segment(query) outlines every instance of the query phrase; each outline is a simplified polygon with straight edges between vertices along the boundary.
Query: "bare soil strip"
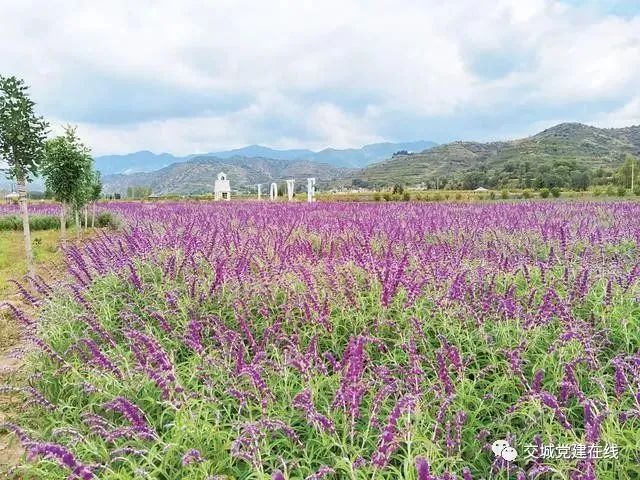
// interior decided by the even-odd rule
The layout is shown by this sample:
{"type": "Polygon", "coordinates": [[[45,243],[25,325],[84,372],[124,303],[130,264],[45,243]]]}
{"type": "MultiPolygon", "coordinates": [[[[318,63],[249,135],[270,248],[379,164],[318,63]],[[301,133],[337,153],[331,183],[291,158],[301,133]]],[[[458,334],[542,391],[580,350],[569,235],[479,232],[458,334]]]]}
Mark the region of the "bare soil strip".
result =
{"type": "MultiPolygon", "coordinates": [[[[0,326],[1,330],[0,343],[0,385],[12,383],[19,377],[24,363],[22,352],[29,346],[20,333],[20,328],[13,318],[6,304],[11,304],[19,309],[25,307],[15,297],[10,299],[0,299],[0,326]]],[[[0,433],[0,476],[5,475],[10,468],[18,464],[24,452],[19,442],[12,434],[0,433]]],[[[0,394],[0,424],[7,422],[13,422],[17,420],[19,406],[11,396],[0,394]]]]}

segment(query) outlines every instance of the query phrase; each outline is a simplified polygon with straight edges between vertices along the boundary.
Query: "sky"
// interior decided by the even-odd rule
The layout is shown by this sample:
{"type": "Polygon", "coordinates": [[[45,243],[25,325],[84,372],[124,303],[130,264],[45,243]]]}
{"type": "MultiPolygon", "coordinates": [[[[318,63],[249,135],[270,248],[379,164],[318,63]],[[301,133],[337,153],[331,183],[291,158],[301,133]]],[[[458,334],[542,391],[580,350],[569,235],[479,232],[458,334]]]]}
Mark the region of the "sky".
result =
{"type": "Polygon", "coordinates": [[[97,156],[145,150],[183,155],[259,144],[279,148],[348,148],[381,141],[431,140],[441,143],[458,140],[491,140],[524,137],[563,121],[577,121],[607,128],[640,124],[640,0],[324,0],[320,1],[226,0],[111,0],[107,2],[87,2],[83,0],[26,0],[0,3],[0,74],[21,76],[30,87],[39,112],[50,121],[54,135],[66,124],[77,125],[79,133],[97,156]]]}

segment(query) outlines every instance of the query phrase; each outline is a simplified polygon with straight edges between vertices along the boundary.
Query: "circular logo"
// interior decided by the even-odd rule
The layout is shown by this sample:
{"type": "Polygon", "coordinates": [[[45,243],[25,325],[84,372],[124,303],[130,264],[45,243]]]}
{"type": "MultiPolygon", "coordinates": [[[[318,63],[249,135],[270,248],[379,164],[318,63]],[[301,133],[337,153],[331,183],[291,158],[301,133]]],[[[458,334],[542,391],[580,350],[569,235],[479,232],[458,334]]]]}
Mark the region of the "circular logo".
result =
{"type": "Polygon", "coordinates": [[[517,452],[514,448],[510,446],[506,440],[496,440],[492,445],[492,450],[495,456],[503,458],[506,462],[511,462],[517,458],[517,452]]]}

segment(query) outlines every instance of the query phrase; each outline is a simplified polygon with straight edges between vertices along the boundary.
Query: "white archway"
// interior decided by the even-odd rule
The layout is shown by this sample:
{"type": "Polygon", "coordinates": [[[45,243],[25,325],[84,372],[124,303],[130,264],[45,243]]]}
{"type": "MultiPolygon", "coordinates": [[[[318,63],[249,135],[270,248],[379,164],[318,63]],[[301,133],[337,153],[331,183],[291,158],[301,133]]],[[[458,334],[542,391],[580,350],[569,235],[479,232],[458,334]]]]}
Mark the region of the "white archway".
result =
{"type": "Polygon", "coordinates": [[[293,199],[294,192],[295,180],[293,179],[288,179],[290,180],[286,180],[287,186],[287,193],[288,201],[292,201],[293,199]]]}
{"type": "Polygon", "coordinates": [[[314,202],[315,200],[315,192],[316,178],[307,178],[307,201],[310,202],[314,202]]]}

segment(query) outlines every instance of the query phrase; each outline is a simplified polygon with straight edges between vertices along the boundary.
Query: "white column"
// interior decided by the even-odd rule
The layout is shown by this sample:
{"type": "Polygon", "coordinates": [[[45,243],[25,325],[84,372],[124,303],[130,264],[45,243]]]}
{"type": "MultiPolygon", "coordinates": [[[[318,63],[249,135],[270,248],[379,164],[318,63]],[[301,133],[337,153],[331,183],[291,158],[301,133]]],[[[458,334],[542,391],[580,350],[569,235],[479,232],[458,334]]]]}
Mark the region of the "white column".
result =
{"type": "Polygon", "coordinates": [[[275,183],[271,183],[270,188],[270,200],[272,201],[276,200],[276,198],[278,194],[277,188],[277,184],[275,183]]]}
{"type": "Polygon", "coordinates": [[[315,200],[315,189],[316,179],[314,178],[307,178],[307,201],[310,202],[314,202],[315,200]]]}
{"type": "Polygon", "coordinates": [[[257,192],[258,200],[261,200],[261,184],[258,184],[257,187],[257,192]]]}
{"type": "Polygon", "coordinates": [[[290,179],[286,181],[287,183],[287,191],[288,201],[292,201],[293,200],[294,188],[295,181],[294,179],[290,179]]]}

